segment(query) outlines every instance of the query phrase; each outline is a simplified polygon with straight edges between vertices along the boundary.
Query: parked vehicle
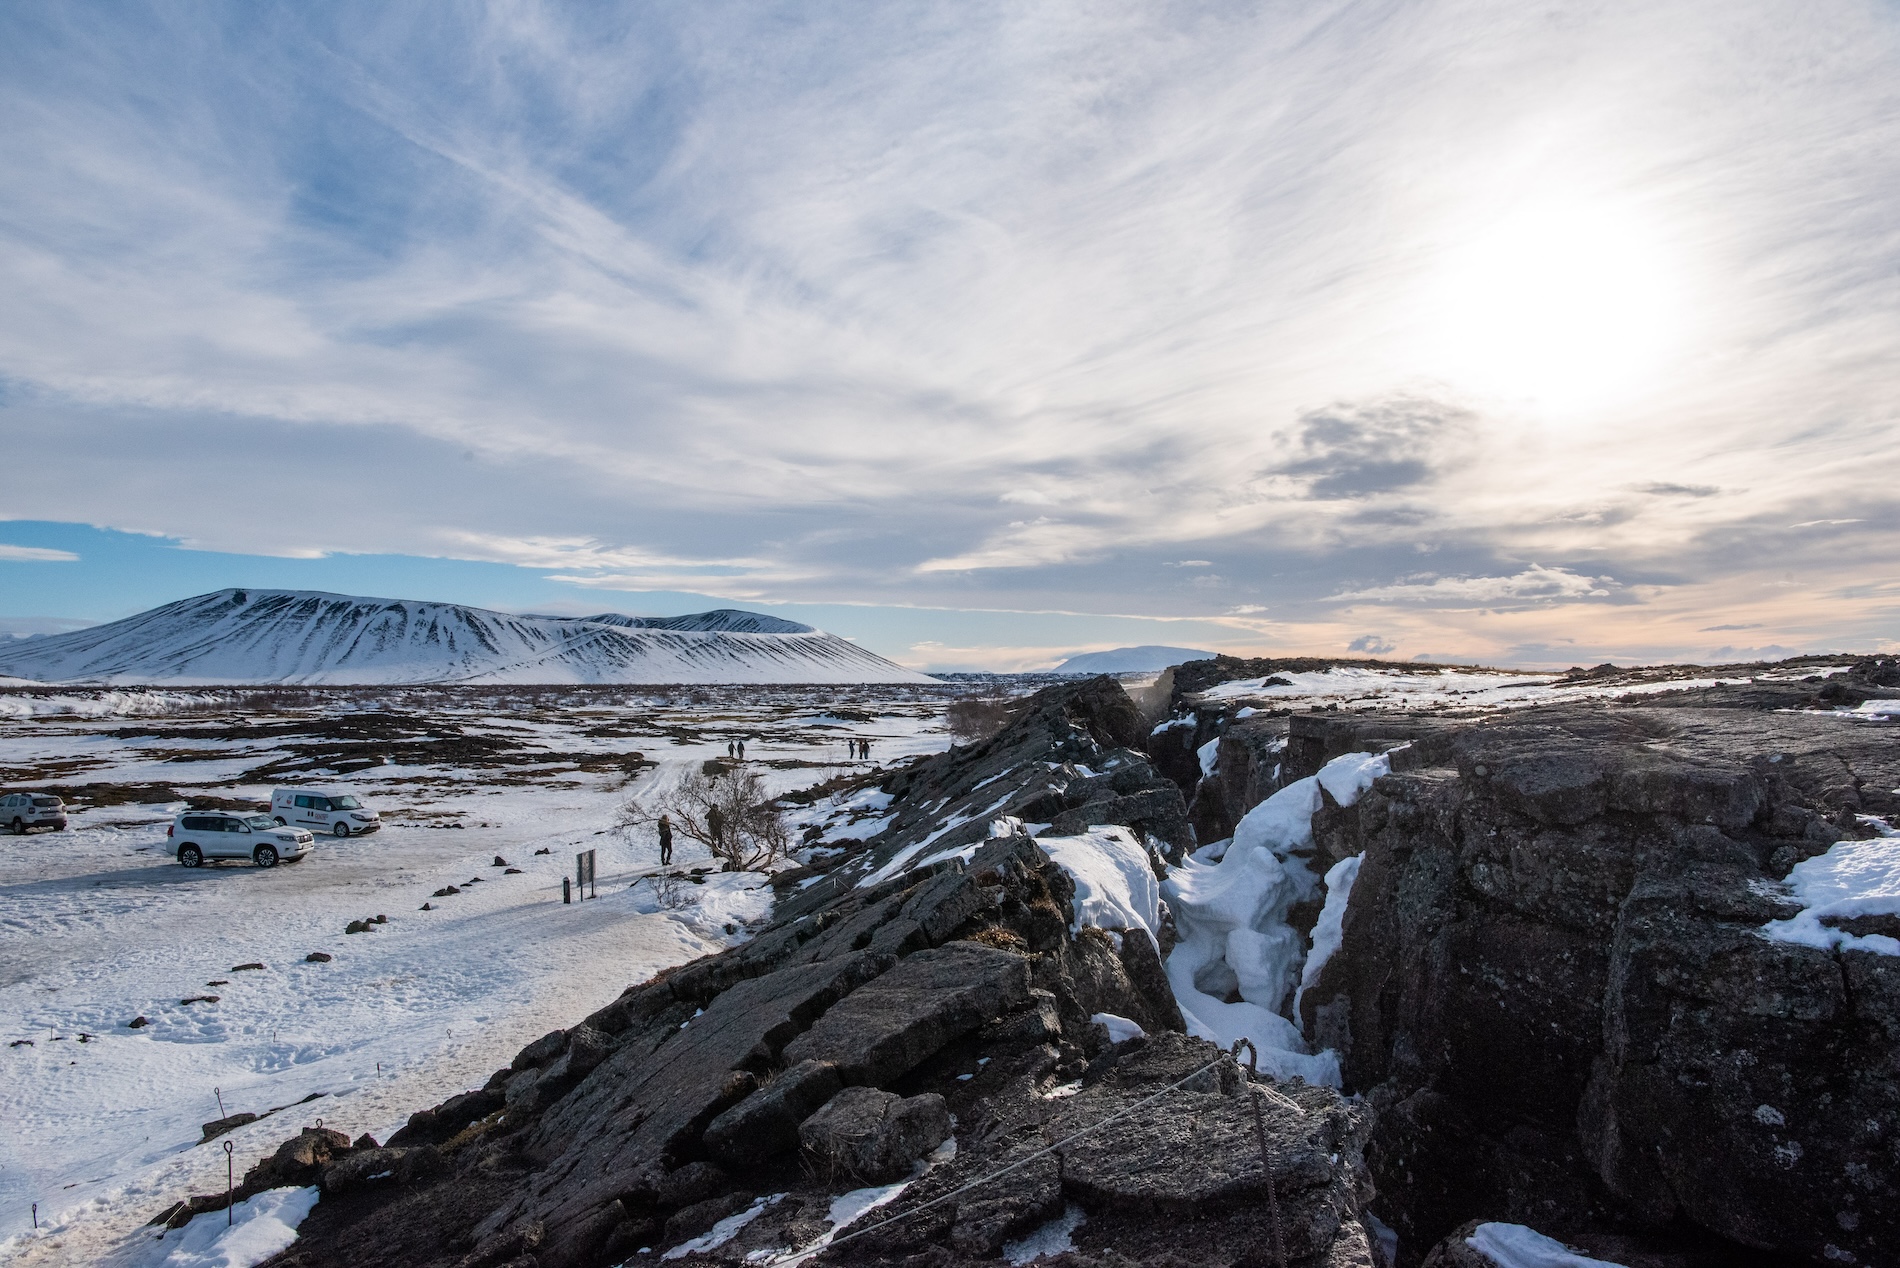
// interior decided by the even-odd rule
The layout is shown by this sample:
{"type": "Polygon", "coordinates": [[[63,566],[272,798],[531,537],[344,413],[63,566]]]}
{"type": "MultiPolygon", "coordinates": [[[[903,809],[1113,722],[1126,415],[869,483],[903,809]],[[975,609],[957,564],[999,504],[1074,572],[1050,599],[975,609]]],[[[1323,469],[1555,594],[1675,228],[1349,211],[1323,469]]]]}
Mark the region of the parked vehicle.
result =
{"type": "Polygon", "coordinates": [[[248,859],[263,868],[275,867],[279,861],[297,861],[310,851],[315,839],[309,831],[282,826],[266,814],[237,815],[218,812],[187,812],[177,816],[167,833],[180,865],[195,868],[207,861],[226,859],[248,859]]]}
{"type": "Polygon", "coordinates": [[[22,834],[36,828],[50,828],[56,831],[64,830],[67,826],[66,812],[62,799],[50,794],[22,792],[0,797],[0,823],[16,834],[22,834]]]}
{"type": "Polygon", "coordinates": [[[354,795],[337,791],[314,789],[276,789],[272,794],[271,813],[278,824],[302,827],[314,832],[326,832],[341,838],[377,832],[382,826],[377,812],[366,806],[354,795]]]}

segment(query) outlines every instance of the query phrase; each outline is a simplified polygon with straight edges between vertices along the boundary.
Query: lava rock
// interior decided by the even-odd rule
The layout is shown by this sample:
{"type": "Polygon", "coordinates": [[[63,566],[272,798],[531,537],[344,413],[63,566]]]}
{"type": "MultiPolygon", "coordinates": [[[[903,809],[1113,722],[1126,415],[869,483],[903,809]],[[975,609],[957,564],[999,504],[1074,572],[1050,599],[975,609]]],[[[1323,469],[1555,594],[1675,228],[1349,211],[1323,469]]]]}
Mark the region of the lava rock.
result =
{"type": "Polygon", "coordinates": [[[871,1087],[851,1087],[842,1090],[798,1128],[798,1140],[809,1158],[823,1170],[873,1184],[886,1183],[908,1174],[913,1164],[948,1139],[951,1131],[949,1112],[942,1096],[932,1093],[906,1098],[871,1087]]]}
{"type": "Polygon", "coordinates": [[[244,1112],[202,1124],[200,1145],[247,1124],[259,1120],[260,1114],[244,1112]]]}
{"type": "Polygon", "coordinates": [[[804,1061],[785,1070],[737,1104],[714,1118],[705,1132],[704,1143],[714,1158],[737,1164],[773,1157],[790,1151],[798,1145],[800,1125],[842,1089],[836,1067],[826,1062],[804,1061]]]}
{"type": "Polygon", "coordinates": [[[284,1141],[270,1157],[259,1162],[246,1173],[243,1180],[244,1193],[249,1194],[280,1187],[303,1187],[320,1184],[325,1169],[338,1157],[350,1151],[350,1139],[341,1132],[326,1128],[306,1127],[296,1136],[284,1141]]]}

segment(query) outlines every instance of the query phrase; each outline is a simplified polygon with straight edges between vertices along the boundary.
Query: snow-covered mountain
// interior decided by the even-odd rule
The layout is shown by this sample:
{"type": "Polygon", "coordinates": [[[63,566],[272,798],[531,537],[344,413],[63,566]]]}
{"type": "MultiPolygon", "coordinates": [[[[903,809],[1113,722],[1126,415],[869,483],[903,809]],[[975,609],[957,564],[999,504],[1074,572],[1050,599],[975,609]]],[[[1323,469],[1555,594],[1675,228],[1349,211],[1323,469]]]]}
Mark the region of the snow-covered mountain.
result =
{"type": "Polygon", "coordinates": [[[1167,646],[1143,645],[1082,654],[1070,657],[1055,668],[1055,673],[1102,673],[1155,672],[1192,660],[1213,659],[1213,652],[1167,646]]]}
{"type": "Polygon", "coordinates": [[[308,591],[229,589],[171,603],[119,621],[67,633],[0,642],[0,675],[36,680],[190,684],[651,683],[881,683],[934,681],[833,635],[796,623],[744,611],[725,610],[672,618],[522,616],[454,604],[355,597],[308,591]]]}

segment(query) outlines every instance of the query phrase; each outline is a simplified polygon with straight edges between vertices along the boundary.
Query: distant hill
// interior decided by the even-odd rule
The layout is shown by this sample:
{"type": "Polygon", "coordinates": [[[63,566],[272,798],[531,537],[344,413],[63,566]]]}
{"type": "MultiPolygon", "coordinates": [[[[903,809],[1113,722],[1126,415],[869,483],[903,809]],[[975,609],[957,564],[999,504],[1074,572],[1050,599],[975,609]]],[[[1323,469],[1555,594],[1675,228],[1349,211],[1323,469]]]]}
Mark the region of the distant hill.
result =
{"type": "Polygon", "coordinates": [[[934,681],[833,635],[778,618],[730,609],[672,618],[523,616],[452,604],[282,590],[229,589],[168,604],[120,621],[66,633],[0,641],[0,675],[34,680],[194,684],[652,683],[885,683],[934,681]]]}
{"type": "Polygon", "coordinates": [[[1053,672],[1071,674],[1123,673],[1130,672],[1156,672],[1187,661],[1210,659],[1216,654],[1208,651],[1166,646],[1145,645],[1075,655],[1058,665],[1053,672]]]}
{"type": "Polygon", "coordinates": [[[812,634],[821,632],[811,626],[766,615],[735,609],[717,609],[708,612],[674,617],[639,617],[608,613],[578,619],[589,622],[614,625],[630,628],[659,629],[694,632],[722,632],[764,634],[812,634]]]}

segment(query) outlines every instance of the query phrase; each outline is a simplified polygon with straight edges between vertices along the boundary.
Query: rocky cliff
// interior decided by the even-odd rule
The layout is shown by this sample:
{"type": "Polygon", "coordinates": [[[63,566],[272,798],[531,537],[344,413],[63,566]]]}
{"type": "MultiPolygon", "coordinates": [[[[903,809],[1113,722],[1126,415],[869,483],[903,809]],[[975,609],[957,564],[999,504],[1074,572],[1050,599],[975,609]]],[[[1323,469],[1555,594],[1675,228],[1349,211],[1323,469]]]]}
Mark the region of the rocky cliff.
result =
{"type": "Polygon", "coordinates": [[[528,1047],[485,1085],[419,1112],[386,1144],[303,1135],[258,1167],[246,1185],[320,1183],[324,1196],[278,1265],[391,1263],[448,1268],[587,1268],[664,1255],[755,1265],[810,1254],[848,1261],[941,1264],[991,1261],[1015,1238],[1075,1246],[1070,1263],[1169,1264],[1217,1260],[1372,1267],[1374,1251],[1361,1213],[1371,1194],[1361,1153],[1371,1117],[1329,1089],[1255,1078],[1220,1048],[1185,1036],[1148,930],[1080,922],[1074,880],[1028,834],[1121,825],[1158,855],[1189,843],[1180,793],[1140,755],[1141,721],[1112,679],[1040,692],[997,737],[910,765],[888,782],[895,822],[860,852],[790,883],[770,925],[743,946],[632,986],[614,1004],[528,1047]]]}
{"type": "MultiPolygon", "coordinates": [[[[1285,762],[1296,775],[1341,752],[1394,747],[1390,772],[1351,808],[1331,808],[1315,818],[1315,843],[1329,861],[1362,855],[1339,947],[1302,1003],[1308,1033],[1341,1052],[1346,1088],[1364,1095],[1378,1116],[1369,1156],[1384,1215],[1414,1254],[1472,1217],[1524,1223],[1627,1264],[1781,1262],[1900,1264],[1900,967],[1899,944],[1849,938],[1830,948],[1770,939],[1765,929],[1799,910],[1785,883],[1793,868],[1846,840],[1888,830],[1900,806],[1900,745],[1880,718],[1829,711],[1892,692],[1893,666],[1869,662],[1821,684],[1738,684],[1631,704],[1556,707],[1475,719],[1314,715],[1291,717],[1285,762]]],[[[1849,933],[1900,933],[1893,916],[1840,921],[1849,933]]]]}

